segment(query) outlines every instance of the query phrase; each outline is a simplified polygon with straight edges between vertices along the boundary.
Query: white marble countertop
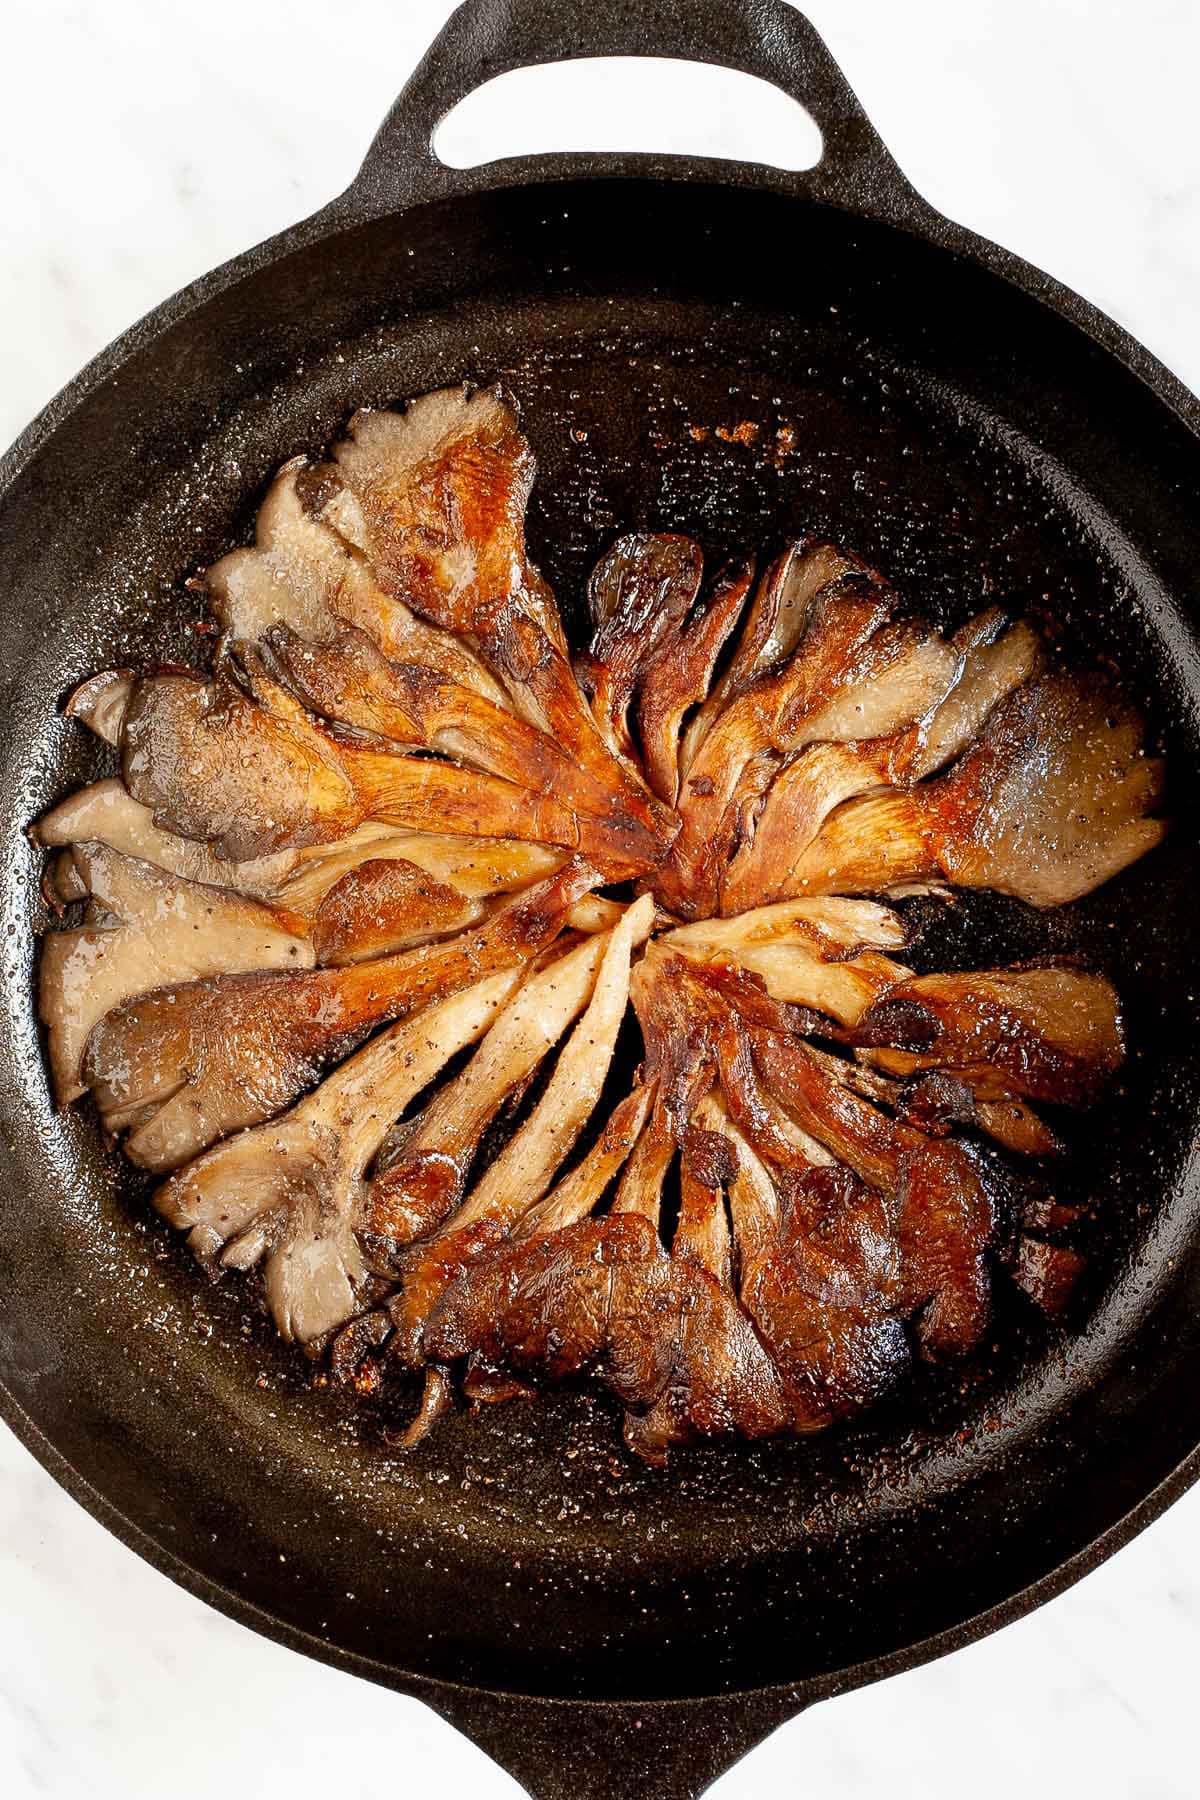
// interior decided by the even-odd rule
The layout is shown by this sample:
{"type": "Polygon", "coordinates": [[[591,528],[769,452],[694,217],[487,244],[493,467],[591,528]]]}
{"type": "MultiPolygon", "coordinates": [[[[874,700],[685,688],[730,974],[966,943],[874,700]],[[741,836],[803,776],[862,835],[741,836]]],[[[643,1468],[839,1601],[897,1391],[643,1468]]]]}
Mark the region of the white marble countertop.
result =
{"type": "MultiPolygon", "coordinates": [[[[0,436],[6,441],[90,355],[172,289],[314,208],[345,184],[405,74],[450,9],[445,0],[292,0],[287,8],[244,0],[5,0],[0,90],[0,436]]],[[[1194,101],[1200,10],[1188,0],[815,0],[808,7],[903,167],[934,204],[1051,270],[1124,323],[1194,388],[1200,388],[1200,149],[1194,101]]],[[[294,1800],[343,1788],[348,1768],[372,1770],[403,1794],[515,1796],[516,1786],[431,1713],[277,1648],[202,1606],[109,1537],[0,1429],[0,1793],[7,1798],[205,1800],[237,1779],[260,1800],[294,1800]]],[[[950,1659],[822,1707],[777,1734],[716,1786],[714,1797],[815,1796],[995,1800],[1086,1791],[1097,1800],[1181,1800],[1196,1793],[1191,1711],[1200,1637],[1200,1494],[1195,1492],[1098,1573],[1029,1619],[950,1659]]],[[[741,104],[732,85],[697,111],[674,76],[661,108],[639,108],[630,146],[770,154],[786,122],[741,104]]],[[[614,129],[601,82],[526,106],[509,126],[482,101],[456,138],[484,152],[603,143],[614,129]]]]}

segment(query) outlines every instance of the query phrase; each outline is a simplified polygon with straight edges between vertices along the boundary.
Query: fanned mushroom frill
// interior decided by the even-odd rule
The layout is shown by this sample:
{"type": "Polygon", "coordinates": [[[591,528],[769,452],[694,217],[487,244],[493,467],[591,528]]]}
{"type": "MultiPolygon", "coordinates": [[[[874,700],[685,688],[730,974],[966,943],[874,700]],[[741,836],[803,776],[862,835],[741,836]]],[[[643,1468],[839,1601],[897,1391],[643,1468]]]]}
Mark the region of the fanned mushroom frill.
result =
{"type": "Polygon", "coordinates": [[[31,828],[56,928],[41,946],[39,998],[54,1094],[64,1108],[87,1093],[131,1161],[163,1176],[154,1201],[210,1273],[257,1271],[277,1329],[364,1391],[424,1371],[414,1443],[462,1393],[480,1405],[583,1379],[606,1389],[623,1413],[629,1448],[655,1463],[681,1442],[816,1431],[871,1403],[917,1359],[963,1357],[986,1333],[998,1271],[1053,1317],[1064,1311],[1085,1261],[1070,1239],[1077,1213],[1048,1192],[1069,1111],[1096,1103],[1125,1055],[1120,1003],[1106,976],[1070,958],[948,974],[924,966],[897,898],[987,888],[1043,909],[1083,897],[1160,842],[1162,768],[1113,676],[1062,665],[1029,623],[989,605],[952,634],[938,631],[851,551],[812,537],[709,575],[699,545],[672,532],[620,537],[590,577],[591,642],[573,658],[554,597],[525,549],[533,457],[504,391],[462,388],[355,416],[328,460],[286,463],[259,509],[255,539],[196,578],[220,629],[211,667],[112,669],[83,682],[66,709],[114,749],[120,770],[65,799],[31,828]]]}

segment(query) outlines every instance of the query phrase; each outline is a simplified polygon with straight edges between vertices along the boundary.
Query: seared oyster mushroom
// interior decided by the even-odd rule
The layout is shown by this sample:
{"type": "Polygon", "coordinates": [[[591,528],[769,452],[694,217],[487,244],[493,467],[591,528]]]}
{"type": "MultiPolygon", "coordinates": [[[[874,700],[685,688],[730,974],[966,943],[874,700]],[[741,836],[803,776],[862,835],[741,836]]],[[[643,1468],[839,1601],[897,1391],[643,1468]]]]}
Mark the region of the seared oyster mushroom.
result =
{"type": "Polygon", "coordinates": [[[707,701],[718,659],[744,608],[756,568],[752,561],[726,572],[718,581],[714,593],[698,616],[685,619],[666,633],[657,648],[646,658],[639,685],[637,715],[638,733],[648,784],[661,800],[674,808],[678,799],[683,751],[681,735],[689,711],[707,701]]]}
{"type": "Polygon", "coordinates": [[[57,1104],[64,1107],[86,1092],[80,1069],[85,1045],[96,1022],[122,1002],[160,986],[236,970],[305,970],[313,967],[314,953],[302,918],[229,891],[172,876],[99,843],[81,843],[67,852],[74,881],[90,901],[85,925],[47,935],[39,964],[38,1015],[48,1030],[48,1051],[57,1104]]]}
{"type": "Polygon", "coordinates": [[[731,919],[710,919],[665,932],[657,941],[661,949],[706,962],[722,957],[761,977],[769,996],[825,1013],[842,1025],[856,1025],[866,1008],[907,978],[907,968],[879,951],[903,948],[907,939],[906,927],[893,911],[870,902],[834,899],[792,901],[751,910],[731,919]]]}
{"type": "Polygon", "coordinates": [[[884,891],[931,878],[959,886],[992,888],[1040,907],[1058,906],[1086,895],[1162,841],[1166,824],[1150,815],[1161,797],[1162,763],[1144,755],[1141,721],[1125,702],[1101,681],[1067,673],[1046,676],[1017,690],[990,714],[973,746],[948,773],[910,791],[854,800],[833,813],[807,851],[796,860],[784,884],[788,893],[884,891]]]}
{"type": "Polygon", "coordinates": [[[328,841],[349,833],[367,814],[331,740],[298,717],[281,718],[258,706],[227,678],[208,682],[187,674],[165,672],[143,678],[117,673],[90,681],[73,695],[67,709],[120,750],[124,780],[132,796],[152,809],[155,824],[213,844],[219,856],[240,862],[283,849],[328,841]]]}
{"type": "Polygon", "coordinates": [[[878,577],[854,572],[826,585],[810,603],[799,645],[786,662],[757,676],[722,712],[699,748],[682,783],[679,802],[683,824],[658,883],[663,903],[690,916],[716,909],[724,867],[749,836],[781,759],[816,741],[846,741],[886,736],[929,714],[949,691],[960,661],[951,645],[915,621],[892,622],[895,598],[878,577]]]}
{"type": "Polygon", "coordinates": [[[477,655],[457,637],[415,614],[402,598],[383,590],[360,544],[341,534],[348,524],[346,505],[348,498],[336,469],[314,468],[298,457],[284,467],[271,486],[258,515],[255,547],[231,552],[208,570],[201,583],[221,624],[231,639],[255,642],[264,639],[275,625],[287,626],[308,642],[326,642],[352,627],[368,635],[390,659],[415,662],[473,690],[502,707],[506,702],[503,688],[486,670],[477,655]]]}
{"type": "Polygon", "coordinates": [[[853,1040],[876,1067],[901,1077],[928,1070],[950,1070],[982,1100],[1017,1096],[1082,1106],[1094,1101],[1125,1055],[1118,995],[1105,977],[1072,967],[1045,965],[1021,970],[1001,970],[915,977],[898,983],[859,1019],[853,1040]]]}
{"type": "Polygon", "coordinates": [[[697,599],[704,563],[698,546],[686,537],[662,533],[629,535],[619,540],[593,570],[587,591],[594,630],[588,651],[576,661],[576,672],[591,701],[597,725],[611,749],[627,757],[635,751],[627,716],[643,669],[665,637],[679,627],[697,599]]]}
{"type": "Polygon", "coordinates": [[[596,879],[587,866],[574,864],[512,903],[480,927],[447,943],[427,945],[378,961],[301,973],[226,975],[163,988],[117,1007],[92,1030],[82,1070],[108,1130],[128,1133],[124,1149],[132,1161],[159,1171],[174,1167],[225,1134],[268,1118],[292,1102],[331,1058],[353,1047],[366,1031],[473,982],[487,971],[527,963],[559,932],[567,910],[596,879]]]}
{"type": "Polygon", "coordinates": [[[442,627],[459,635],[475,632],[482,607],[523,593],[528,578],[523,520],[533,477],[533,460],[511,405],[498,388],[469,390],[443,389],[411,402],[404,412],[361,411],[351,419],[347,436],[334,450],[338,469],[359,504],[372,561],[384,589],[442,627]]]}
{"type": "Polygon", "coordinates": [[[908,787],[964,750],[995,705],[1034,674],[1040,661],[1040,644],[1024,622],[1005,627],[1004,616],[993,610],[976,618],[950,641],[957,671],[948,692],[932,712],[890,734],[853,742],[825,741],[811,743],[788,758],[771,781],[763,807],[720,877],[720,910],[729,915],[776,899],[788,891],[794,865],[832,812],[845,801],[885,786],[908,787]]]}
{"type": "Polygon", "coordinates": [[[917,1313],[917,1336],[926,1353],[945,1354],[967,1350],[977,1342],[988,1321],[990,1285],[984,1256],[997,1228],[996,1204],[985,1166],[972,1159],[968,1146],[927,1137],[909,1126],[889,1118],[838,1080],[799,1041],[751,1027],[749,1033],[753,1057],[777,1103],[806,1131],[893,1206],[892,1225],[900,1251],[901,1267],[897,1302],[905,1314],[917,1313]]]}
{"type": "Polygon", "coordinates": [[[520,968],[497,973],[385,1030],[283,1118],[235,1134],[171,1177],[155,1194],[155,1207],[176,1227],[187,1231],[190,1246],[201,1262],[244,1270],[266,1259],[266,1296],[281,1335],[305,1341],[323,1336],[351,1318],[369,1276],[356,1237],[366,1193],[365,1172],[396,1116],[457,1052],[481,1036],[521,978],[520,968]]]}
{"type": "MultiPolygon", "coordinates": [[[[508,1097],[521,1089],[588,1001],[610,944],[603,934],[572,949],[530,977],[490,1030],[467,1067],[439,1092],[404,1135],[394,1155],[372,1185],[365,1228],[392,1248],[425,1236],[459,1207],[472,1159],[483,1133],[508,1097]]],[[[639,902],[640,912],[628,928],[637,943],[649,929],[649,903],[639,902]]]]}
{"type": "Polygon", "coordinates": [[[413,1362],[421,1360],[421,1332],[434,1302],[459,1270],[486,1246],[499,1240],[529,1207],[541,1199],[595,1107],[606,1076],[628,996],[630,960],[634,946],[647,932],[654,913],[650,897],[644,896],[629,908],[606,942],[589,1003],[565,1045],[548,1084],[532,1113],[478,1180],[463,1203],[427,1244],[418,1247],[404,1272],[402,1290],[389,1309],[396,1332],[393,1349],[413,1362]]]}
{"type": "Polygon", "coordinates": [[[614,808],[612,786],[578,765],[554,736],[506,712],[481,695],[420,664],[389,662],[363,633],[346,633],[327,645],[313,646],[277,626],[267,638],[273,657],[305,704],[323,717],[400,744],[430,750],[495,775],[538,796],[550,793],[577,812],[607,820],[614,856],[633,862],[653,862],[657,847],[642,823],[614,808]]]}
{"type": "MultiPolygon", "coordinates": [[[[284,851],[252,861],[231,862],[218,857],[208,846],[160,828],[155,822],[152,809],[135,800],[120,780],[108,778],[77,791],[45,814],[28,831],[33,844],[47,848],[95,842],[192,881],[232,888],[241,893],[263,898],[272,897],[297,865],[297,852],[284,851]]],[[[60,904],[84,898],[87,891],[69,854],[52,863],[48,883],[52,898],[60,904]]]]}
{"type": "Polygon", "coordinates": [[[491,775],[430,758],[384,752],[336,742],[295,707],[283,712],[258,704],[226,678],[207,683],[193,676],[165,673],[138,680],[115,676],[113,686],[76,700],[75,712],[91,725],[98,720],[122,752],[124,779],[131,793],[154,809],[155,823],[213,843],[219,855],[236,860],[338,839],[368,819],[443,833],[524,838],[584,852],[620,876],[641,868],[655,855],[653,842],[634,824],[626,835],[589,814],[578,814],[549,793],[534,792],[491,775]]]}
{"type": "Polygon", "coordinates": [[[368,960],[440,938],[478,923],[486,910],[480,901],[466,898],[455,888],[440,882],[417,865],[400,858],[370,858],[338,878],[315,912],[312,924],[313,942],[318,962],[326,966],[368,960]]]}

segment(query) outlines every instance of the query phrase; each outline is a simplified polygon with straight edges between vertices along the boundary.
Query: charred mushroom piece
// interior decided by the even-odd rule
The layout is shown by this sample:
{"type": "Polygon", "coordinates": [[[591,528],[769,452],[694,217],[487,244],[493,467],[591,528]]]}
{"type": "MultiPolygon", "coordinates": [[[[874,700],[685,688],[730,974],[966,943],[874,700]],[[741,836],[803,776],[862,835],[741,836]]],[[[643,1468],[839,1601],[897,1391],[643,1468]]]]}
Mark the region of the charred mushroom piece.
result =
{"type": "Polygon", "coordinates": [[[87,923],[78,928],[49,934],[43,944],[39,967],[39,1016],[48,1029],[48,1050],[57,1103],[64,1107],[86,1092],[80,1065],[90,1032],[102,1017],[124,1001],[163,985],[238,970],[305,970],[313,967],[314,955],[304,919],[225,890],[174,877],[99,843],[82,843],[67,851],[74,880],[89,899],[87,923]]]}
{"type": "Polygon", "coordinates": [[[926,1354],[955,1354],[972,1348],[989,1320],[990,1284],[983,1255],[992,1242],[997,1222],[995,1198],[983,1166],[973,1159],[964,1145],[930,1138],[885,1115],[832,1076],[802,1043],[751,1027],[752,1054],[777,1102],[808,1132],[864,1182],[889,1200],[901,1259],[897,1298],[902,1313],[919,1312],[918,1335],[926,1354]]]}
{"type": "Polygon", "coordinates": [[[429,750],[476,767],[539,796],[550,793],[576,811],[607,817],[614,836],[614,851],[653,862],[657,848],[640,824],[614,814],[612,786],[580,766],[554,737],[437,672],[415,664],[388,662],[364,633],[345,633],[330,644],[314,647],[278,626],[268,635],[269,648],[295,690],[312,709],[323,716],[396,743],[429,750]]]}
{"type": "Polygon", "coordinates": [[[1019,688],[990,714],[975,744],[948,773],[909,792],[853,800],[833,813],[808,850],[796,862],[786,883],[789,892],[879,892],[932,877],[965,887],[990,887],[1041,907],[1061,905],[1091,892],[1163,840],[1166,826],[1148,815],[1160,800],[1162,763],[1143,754],[1141,722],[1128,705],[1102,682],[1073,674],[1054,674],[1019,688]]]}
{"type": "MultiPolygon", "coordinates": [[[[372,1185],[364,1228],[391,1251],[433,1231],[460,1205],[471,1161],[483,1133],[507,1097],[526,1082],[588,1002],[610,944],[604,936],[579,945],[528,978],[524,986],[492,1026],[468,1066],[439,1092],[403,1139],[396,1155],[372,1185]]],[[[644,936],[648,923],[635,928],[644,936]]]]}
{"type": "MultiPolygon", "coordinates": [[[[351,419],[347,437],[334,451],[338,469],[359,504],[369,550],[382,588],[446,630],[468,637],[478,629],[482,609],[500,599],[521,596],[528,582],[523,523],[535,467],[512,406],[500,389],[448,388],[419,397],[402,412],[362,410],[351,419]]],[[[563,648],[560,626],[552,635],[563,648]]]]}
{"type": "Polygon", "coordinates": [[[1011,1269],[1012,1276],[1016,1283],[1051,1320],[1058,1320],[1067,1309],[1086,1267],[1086,1258],[1070,1248],[1054,1245],[1024,1233],[1018,1241],[1017,1255],[1011,1269]]]}
{"type": "Polygon", "coordinates": [[[355,1237],[366,1195],[365,1171],[397,1114],[460,1050],[483,1034],[522,976],[518,968],[496,974],[384,1031],[282,1119],[236,1134],[171,1177],[155,1194],[155,1206],[176,1228],[187,1230],[189,1244],[201,1262],[245,1270],[265,1259],[265,1290],[277,1327],[285,1338],[309,1342],[343,1325],[356,1311],[368,1272],[355,1237]]]}
{"type": "Polygon", "coordinates": [[[628,712],[643,669],[665,637],[674,632],[694,605],[702,578],[703,560],[698,545],[684,536],[665,534],[631,534],[619,539],[591,573],[588,595],[594,631],[588,653],[577,660],[576,671],[590,698],[597,725],[611,750],[621,755],[631,756],[635,749],[628,725],[628,712]]]}
{"type": "Polygon", "coordinates": [[[387,657],[421,664],[503,706],[504,690],[486,670],[474,651],[451,633],[415,615],[403,600],[381,588],[362,544],[342,535],[347,525],[347,495],[336,469],[311,467],[298,457],[284,467],[273,483],[258,514],[255,547],[233,551],[210,568],[200,584],[207,593],[219,621],[230,638],[258,642],[281,624],[309,642],[326,642],[351,627],[367,634],[387,657]]]}
{"type": "Polygon", "coordinates": [[[726,958],[761,978],[769,996],[826,1014],[843,1026],[853,1026],[871,1005],[906,979],[910,971],[878,950],[900,948],[906,941],[906,928],[895,913],[875,904],[842,900],[829,902],[801,900],[751,910],[729,920],[712,919],[668,931],[658,941],[663,949],[702,961],[726,958]]]}
{"type": "Polygon", "coordinates": [[[873,574],[862,561],[821,540],[802,539],[795,542],[768,568],[756,592],[732,658],[687,729],[680,749],[679,770],[681,779],[687,775],[713,724],[729,706],[759,676],[793,653],[806,628],[814,598],[822,589],[850,574],[873,574]]]}
{"type": "Polygon", "coordinates": [[[462,1267],[490,1243],[497,1242],[546,1191],[599,1099],[627,1001],[632,949],[650,928],[654,903],[645,895],[629,908],[607,941],[590,1001],[559,1057],[550,1080],[534,1110],[434,1239],[417,1251],[390,1312],[396,1329],[395,1350],[413,1362],[420,1361],[423,1327],[437,1299],[462,1267]]]}
{"type": "Polygon", "coordinates": [[[1124,1047],[1119,1001],[1106,978],[1074,967],[1043,967],[915,977],[901,981],[859,1019],[853,1038],[876,1067],[902,1077],[929,1070],[951,1070],[983,1101],[1018,1096],[1076,1106],[1091,1104],[1123,1061],[1124,1047]]]}
{"type": "MultiPolygon", "coordinates": [[[[886,785],[909,786],[965,749],[994,706],[1035,672],[1041,655],[1036,635],[1022,622],[1005,629],[1004,616],[993,610],[974,619],[943,650],[942,673],[951,675],[951,686],[932,712],[889,734],[852,741],[817,741],[789,756],[773,779],[752,832],[739,846],[720,882],[720,911],[730,914],[777,899],[790,892],[793,867],[827,819],[842,803],[886,785]]],[[[831,719],[812,725],[814,734],[828,729],[831,719]]]]}
{"type": "Polygon", "coordinates": [[[312,1083],[329,1059],[353,1047],[364,1032],[468,985],[490,971],[527,963],[559,932],[566,911],[596,879],[584,865],[572,864],[475,930],[447,943],[424,946],[383,960],[306,973],[227,975],[160,989],[115,1009],[94,1028],[88,1041],[83,1072],[108,1130],[128,1133],[125,1152],[136,1164],[160,1171],[173,1168],[225,1134],[272,1117],[312,1083]]]}
{"type": "Polygon", "coordinates": [[[753,581],[755,565],[753,560],[722,574],[712,596],[698,616],[683,620],[666,634],[657,648],[646,658],[639,686],[637,718],[641,752],[649,786],[660,799],[673,808],[678,800],[683,749],[681,735],[687,714],[707,701],[720,654],[738,623],[753,581]]]}
{"type": "Polygon", "coordinates": [[[386,753],[334,742],[293,706],[283,713],[255,703],[225,678],[206,683],[192,676],[163,674],[134,682],[121,678],[121,706],[113,692],[104,699],[104,728],[118,732],[126,782],[132,794],[153,808],[156,823],[213,843],[219,855],[236,859],[343,838],[367,818],[433,832],[531,840],[589,853],[619,876],[647,867],[658,853],[653,840],[635,825],[625,834],[545,793],[535,793],[488,774],[426,757],[386,753]]]}
{"type": "Polygon", "coordinates": [[[485,906],[437,880],[415,864],[402,859],[368,859],[336,880],[313,916],[313,943],[317,961],[326,966],[379,958],[448,935],[478,923],[484,915],[485,906]]]}
{"type": "Polygon", "coordinates": [[[143,678],[113,676],[99,703],[90,683],[74,695],[67,709],[120,748],[125,783],[133,797],[152,809],[155,824],[213,844],[219,856],[240,861],[344,836],[363,820],[364,808],[340,762],[335,746],[319,731],[295,717],[281,719],[257,705],[225,678],[207,682],[189,674],[164,673],[143,678]]]}

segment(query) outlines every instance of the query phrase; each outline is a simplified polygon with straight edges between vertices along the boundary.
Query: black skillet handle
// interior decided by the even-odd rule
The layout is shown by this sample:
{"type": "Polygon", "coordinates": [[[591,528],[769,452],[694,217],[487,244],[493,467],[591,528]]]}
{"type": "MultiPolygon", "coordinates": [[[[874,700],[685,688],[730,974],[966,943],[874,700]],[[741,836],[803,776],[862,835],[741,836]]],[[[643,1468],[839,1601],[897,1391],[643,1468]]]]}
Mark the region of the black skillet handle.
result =
{"type": "Polygon", "coordinates": [[[695,1800],[757,1743],[803,1708],[802,1699],[788,1690],[770,1690],[733,1697],[645,1705],[542,1701],[462,1690],[422,1696],[520,1783],[533,1800],[695,1800]]]}
{"type": "MultiPolygon", "coordinates": [[[[372,143],[358,177],[337,205],[351,216],[377,216],[414,202],[499,182],[558,177],[638,165],[665,174],[678,158],[633,158],[584,154],[507,159],[479,170],[450,170],[436,158],[431,141],[439,123],[461,99],[491,78],[514,69],[586,57],[653,56],[720,65],[763,78],[803,105],[823,133],[823,156],[813,169],[796,173],[737,165],[738,179],[798,192],[862,213],[902,221],[928,209],[896,165],[826,47],[808,20],[785,0],[468,0],[455,11],[416,69],[372,143]]],[[[695,161],[689,165],[730,178],[730,164],[695,161]]]]}

